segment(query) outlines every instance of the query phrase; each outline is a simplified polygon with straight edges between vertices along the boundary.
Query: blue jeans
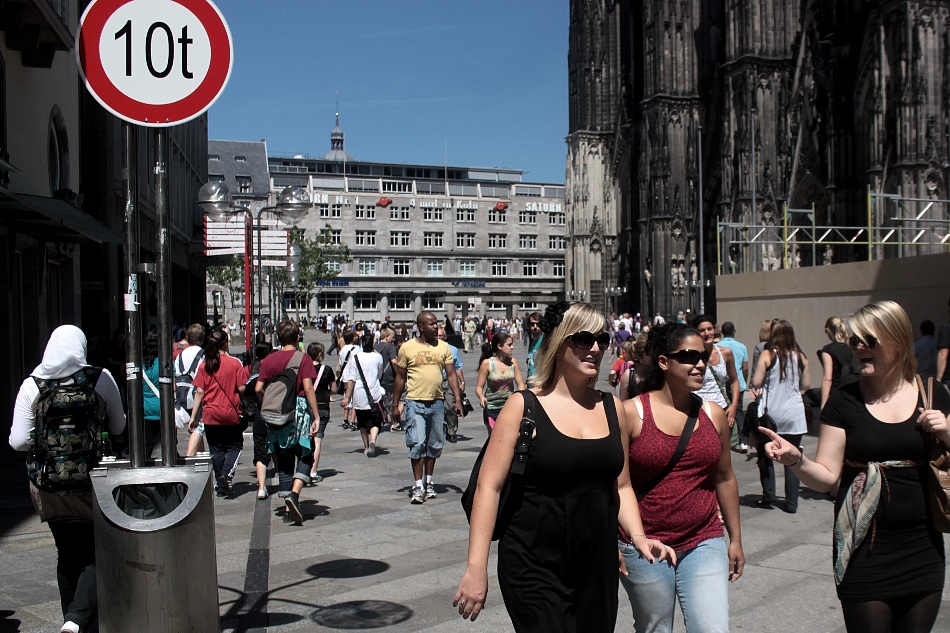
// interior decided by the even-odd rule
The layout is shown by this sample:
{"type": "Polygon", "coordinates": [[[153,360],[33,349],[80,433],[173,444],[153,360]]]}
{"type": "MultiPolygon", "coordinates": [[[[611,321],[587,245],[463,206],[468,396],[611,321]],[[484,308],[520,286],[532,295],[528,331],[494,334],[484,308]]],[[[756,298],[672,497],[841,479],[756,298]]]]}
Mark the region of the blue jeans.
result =
{"type": "Polygon", "coordinates": [[[687,630],[708,633],[728,632],[729,612],[728,589],[728,556],[725,538],[719,537],[704,541],[690,551],[677,552],[678,564],[674,569],[664,563],[650,563],[641,557],[633,545],[619,543],[629,575],[619,577],[629,597],[635,620],[635,632],[640,633],[670,633],[673,629],[675,602],[679,600],[687,630]]]}
{"type": "Polygon", "coordinates": [[[406,400],[404,421],[406,445],[409,449],[409,459],[429,458],[440,458],[445,442],[445,406],[443,400],[427,401],[406,400]]]}

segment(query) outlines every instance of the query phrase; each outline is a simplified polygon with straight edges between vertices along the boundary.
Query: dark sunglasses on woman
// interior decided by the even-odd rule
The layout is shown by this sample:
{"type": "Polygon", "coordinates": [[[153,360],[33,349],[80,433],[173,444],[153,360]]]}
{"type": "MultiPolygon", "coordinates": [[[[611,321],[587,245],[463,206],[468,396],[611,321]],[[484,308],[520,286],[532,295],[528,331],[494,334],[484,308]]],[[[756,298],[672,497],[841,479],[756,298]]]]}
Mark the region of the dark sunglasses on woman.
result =
{"type": "Polygon", "coordinates": [[[875,336],[869,334],[865,334],[862,336],[852,335],[849,339],[849,345],[852,349],[856,349],[860,346],[864,346],[866,349],[871,350],[875,349],[879,342],[875,336]]]}
{"type": "Polygon", "coordinates": [[[683,364],[696,365],[701,361],[705,364],[709,362],[711,351],[701,351],[689,349],[684,349],[665,355],[668,359],[671,359],[683,364]]]}
{"type": "Polygon", "coordinates": [[[611,337],[608,332],[601,332],[596,334],[586,331],[581,331],[567,337],[575,346],[581,349],[590,350],[596,342],[601,350],[605,349],[610,345],[611,337]]]}

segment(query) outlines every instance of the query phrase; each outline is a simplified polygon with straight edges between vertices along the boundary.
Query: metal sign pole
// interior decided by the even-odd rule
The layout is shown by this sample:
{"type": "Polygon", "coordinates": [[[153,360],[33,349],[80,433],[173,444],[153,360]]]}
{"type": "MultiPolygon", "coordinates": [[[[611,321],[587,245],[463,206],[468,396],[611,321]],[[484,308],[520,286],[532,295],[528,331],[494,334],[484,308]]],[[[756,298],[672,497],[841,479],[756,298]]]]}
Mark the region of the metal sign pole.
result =
{"type": "Polygon", "coordinates": [[[139,308],[138,264],[139,260],[138,223],[132,186],[134,181],[132,165],[133,147],[133,126],[123,121],[122,128],[123,141],[122,152],[122,174],[124,195],[125,237],[124,249],[127,278],[127,289],[124,299],[124,307],[127,325],[126,350],[126,391],[128,411],[127,420],[130,464],[134,468],[145,466],[145,450],[143,412],[143,393],[141,375],[142,351],[141,315],[139,308]]]}
{"type": "Polygon", "coordinates": [[[158,242],[157,246],[158,260],[158,307],[160,422],[162,445],[162,465],[175,467],[177,455],[177,434],[174,417],[174,400],[171,333],[172,320],[171,315],[171,299],[170,223],[166,199],[166,128],[159,128],[156,135],[155,178],[155,202],[158,242]]]}

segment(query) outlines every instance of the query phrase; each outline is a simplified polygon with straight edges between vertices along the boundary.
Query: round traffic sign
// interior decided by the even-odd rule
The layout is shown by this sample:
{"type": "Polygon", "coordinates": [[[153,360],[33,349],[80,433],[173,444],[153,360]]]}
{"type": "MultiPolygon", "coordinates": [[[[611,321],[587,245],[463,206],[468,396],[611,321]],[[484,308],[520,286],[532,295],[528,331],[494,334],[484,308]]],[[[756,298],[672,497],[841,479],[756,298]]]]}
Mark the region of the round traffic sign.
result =
{"type": "Polygon", "coordinates": [[[162,127],[184,123],[200,115],[210,107],[222,92],[229,78],[233,63],[233,48],[229,28],[217,7],[209,0],[93,0],[83,13],[76,50],[79,67],[88,90],[102,106],[121,119],[143,126],[162,127]]]}

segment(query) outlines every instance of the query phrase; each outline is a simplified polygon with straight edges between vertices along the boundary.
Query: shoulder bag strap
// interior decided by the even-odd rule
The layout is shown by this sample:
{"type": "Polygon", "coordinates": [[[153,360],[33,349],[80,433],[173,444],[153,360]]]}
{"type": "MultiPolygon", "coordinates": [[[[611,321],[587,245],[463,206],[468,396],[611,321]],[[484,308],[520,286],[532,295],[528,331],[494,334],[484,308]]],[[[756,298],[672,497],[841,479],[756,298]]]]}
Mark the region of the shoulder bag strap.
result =
{"type": "Polygon", "coordinates": [[[619,429],[619,421],[614,401],[613,394],[606,392],[602,392],[602,400],[609,427],[609,432],[612,433],[615,427],[619,429]]]}
{"type": "Polygon", "coordinates": [[[320,382],[325,369],[326,369],[326,365],[322,363],[321,364],[318,373],[315,385],[314,384],[315,388],[319,385],[320,382]]]}
{"type": "MultiPolygon", "coordinates": [[[[196,370],[198,365],[202,359],[205,353],[205,349],[201,349],[196,355],[191,364],[189,368],[188,373],[194,377],[194,373],[196,370]]],[[[179,359],[181,359],[181,355],[179,355],[179,359]]],[[[182,370],[183,372],[183,365],[182,370]]]]}
{"type": "Polygon", "coordinates": [[[657,485],[667,476],[672,472],[685,451],[695,428],[699,413],[699,409],[702,404],[702,400],[696,396],[692,402],[690,414],[673,455],[665,468],[656,476],[647,481],[636,493],[638,501],[643,499],[657,485]]]}
{"type": "Polygon", "coordinates": [[[215,374],[209,374],[218,386],[224,395],[229,404],[231,405],[238,417],[240,423],[240,419],[241,411],[230,400],[218,379],[217,379],[215,374]]]}
{"type": "Polygon", "coordinates": [[[515,449],[515,452],[509,472],[514,475],[523,475],[525,470],[535,428],[535,408],[537,401],[536,395],[529,390],[520,391],[524,400],[524,411],[518,438],[515,449]]]}
{"type": "Polygon", "coordinates": [[[141,372],[142,377],[153,393],[155,397],[160,399],[159,392],[156,387],[148,377],[145,371],[141,372]]]}
{"type": "Polygon", "coordinates": [[[373,396],[369,388],[368,383],[366,379],[360,363],[358,357],[354,358],[361,380],[364,390],[367,396],[367,399],[371,401],[375,404],[377,401],[373,396]]]}

